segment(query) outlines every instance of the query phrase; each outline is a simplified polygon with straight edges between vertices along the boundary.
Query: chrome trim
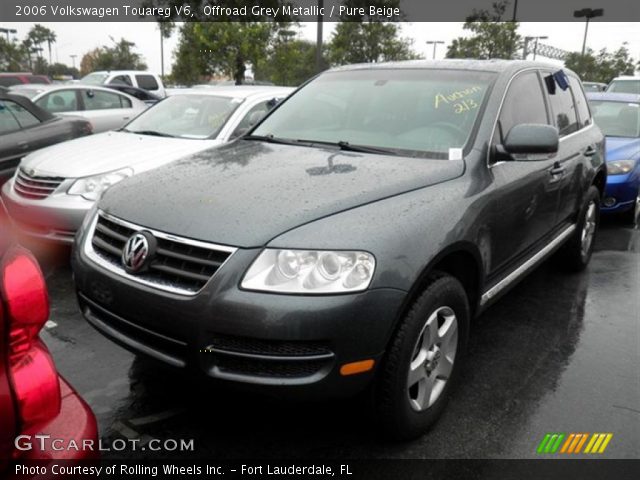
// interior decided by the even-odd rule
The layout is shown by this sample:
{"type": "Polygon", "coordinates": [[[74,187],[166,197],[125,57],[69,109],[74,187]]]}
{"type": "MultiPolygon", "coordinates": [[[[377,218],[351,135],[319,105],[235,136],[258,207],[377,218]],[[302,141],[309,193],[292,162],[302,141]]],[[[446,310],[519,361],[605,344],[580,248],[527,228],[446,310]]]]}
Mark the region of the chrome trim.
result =
{"type": "Polygon", "coordinates": [[[84,254],[96,264],[109,271],[127,279],[133,282],[157,289],[184,296],[194,296],[200,293],[208,283],[227,262],[237,248],[194,240],[181,237],[131,223],[112,216],[99,209],[92,219],[87,230],[84,241],[83,250],[84,254]],[[201,289],[194,291],[150,281],[128,273],[122,268],[120,268],[105,259],[96,252],[93,247],[92,242],[97,222],[100,216],[102,216],[110,221],[131,229],[135,231],[148,231],[158,238],[160,238],[192,246],[213,250],[221,251],[229,253],[229,255],[214,274],[209,279],[201,289]]]}
{"type": "Polygon", "coordinates": [[[482,295],[480,305],[482,306],[514,282],[541,261],[552,251],[557,247],[576,230],[576,225],[572,224],[564,230],[550,242],[516,269],[488,290],[482,295]]]}

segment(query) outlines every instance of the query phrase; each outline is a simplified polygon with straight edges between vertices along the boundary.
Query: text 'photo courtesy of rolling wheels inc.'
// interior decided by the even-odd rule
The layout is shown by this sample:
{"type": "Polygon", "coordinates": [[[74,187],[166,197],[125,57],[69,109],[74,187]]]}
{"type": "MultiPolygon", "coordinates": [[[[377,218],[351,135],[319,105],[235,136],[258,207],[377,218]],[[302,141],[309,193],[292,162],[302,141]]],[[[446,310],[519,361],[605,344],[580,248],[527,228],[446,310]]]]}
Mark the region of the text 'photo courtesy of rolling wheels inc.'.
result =
{"type": "Polygon", "coordinates": [[[638,480],[640,461],[640,6],[624,0],[151,0],[1,0],[0,5],[0,480],[244,479],[441,480],[638,480]]]}

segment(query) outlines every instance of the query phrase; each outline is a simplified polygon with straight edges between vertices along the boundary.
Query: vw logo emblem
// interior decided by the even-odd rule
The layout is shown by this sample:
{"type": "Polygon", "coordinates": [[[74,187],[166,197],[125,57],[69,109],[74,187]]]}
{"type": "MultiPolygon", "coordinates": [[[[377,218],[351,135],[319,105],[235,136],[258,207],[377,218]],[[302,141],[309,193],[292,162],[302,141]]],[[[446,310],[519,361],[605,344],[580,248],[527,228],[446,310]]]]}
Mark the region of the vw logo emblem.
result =
{"type": "Polygon", "coordinates": [[[155,252],[155,239],[149,232],[136,232],[125,243],[122,253],[122,262],[127,272],[134,273],[142,271],[148,264],[155,252]]]}

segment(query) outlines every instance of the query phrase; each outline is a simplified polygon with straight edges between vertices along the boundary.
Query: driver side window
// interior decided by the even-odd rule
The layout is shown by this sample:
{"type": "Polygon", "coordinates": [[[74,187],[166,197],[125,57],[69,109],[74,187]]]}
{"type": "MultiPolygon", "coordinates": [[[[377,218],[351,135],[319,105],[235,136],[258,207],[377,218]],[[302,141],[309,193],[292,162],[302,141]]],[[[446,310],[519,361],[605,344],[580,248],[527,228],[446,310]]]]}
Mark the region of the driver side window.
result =
{"type": "Polygon", "coordinates": [[[532,71],[517,75],[512,81],[504,101],[493,140],[493,144],[502,143],[508,133],[514,126],[522,124],[549,124],[545,101],[539,77],[536,72],[532,71]]]}

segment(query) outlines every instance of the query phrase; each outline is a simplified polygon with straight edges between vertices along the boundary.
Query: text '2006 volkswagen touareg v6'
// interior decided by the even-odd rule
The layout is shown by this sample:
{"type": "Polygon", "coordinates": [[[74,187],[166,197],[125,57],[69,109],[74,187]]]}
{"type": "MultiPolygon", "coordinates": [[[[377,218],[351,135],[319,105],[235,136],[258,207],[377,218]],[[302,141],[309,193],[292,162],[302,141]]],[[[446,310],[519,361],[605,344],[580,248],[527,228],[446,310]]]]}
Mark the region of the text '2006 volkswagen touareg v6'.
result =
{"type": "Polygon", "coordinates": [[[85,317],[99,331],[128,348],[178,367],[199,369],[211,377],[284,394],[320,396],[353,394],[368,389],[376,418],[386,433],[402,439],[422,434],[443,410],[460,370],[471,319],[554,251],[567,266],[579,270],[588,264],[598,223],[600,198],[606,180],[602,133],[593,123],[580,81],[572,72],[537,63],[513,61],[446,61],[379,64],[338,68],[322,74],[301,87],[246,136],[226,146],[201,152],[155,171],[123,181],[106,192],[77,235],[73,258],[79,301],[85,317]]]}

